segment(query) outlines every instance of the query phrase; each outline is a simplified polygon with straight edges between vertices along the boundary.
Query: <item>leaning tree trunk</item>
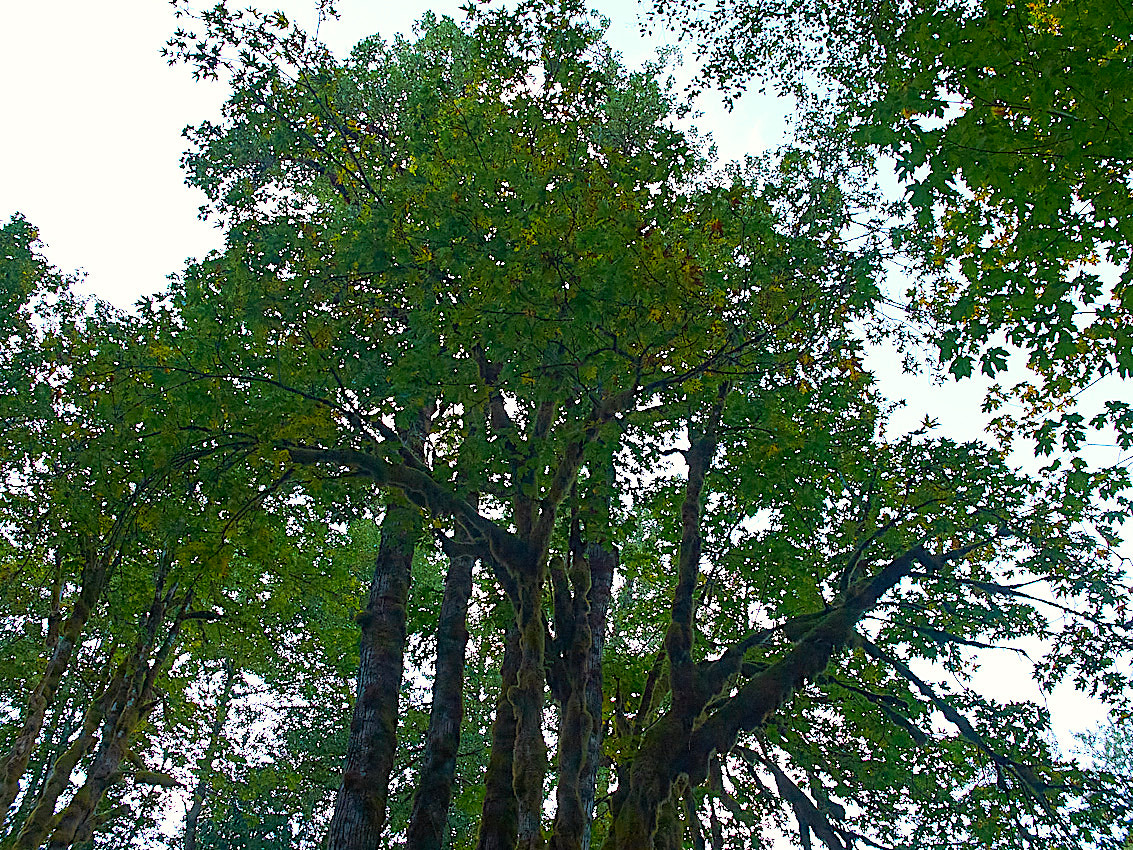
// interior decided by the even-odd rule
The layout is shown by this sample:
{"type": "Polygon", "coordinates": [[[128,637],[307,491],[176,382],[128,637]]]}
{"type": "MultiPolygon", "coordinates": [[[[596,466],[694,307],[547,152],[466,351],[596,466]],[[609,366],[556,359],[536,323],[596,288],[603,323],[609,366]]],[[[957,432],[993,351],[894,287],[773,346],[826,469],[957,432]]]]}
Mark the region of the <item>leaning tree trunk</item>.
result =
{"type": "MultiPolygon", "coordinates": [[[[3,828],[0,832],[0,847],[8,847],[18,833],[46,787],[54,764],[69,748],[76,729],[82,725],[87,704],[78,699],[70,700],[57,694],[57,706],[49,725],[45,724],[40,740],[25,770],[21,804],[18,809],[10,810],[3,828]]],[[[98,698],[102,691],[102,686],[98,685],[91,690],[98,698]]]]}
{"type": "Polygon", "coordinates": [[[185,593],[176,606],[177,611],[161,644],[157,647],[157,637],[173,601],[175,586],[166,593],[160,583],[147,616],[142,636],[127,662],[129,673],[117,697],[111,702],[102,726],[101,738],[92,763],[87,770],[85,780],[63,810],[53,820],[54,826],[46,850],[63,850],[89,840],[98,825],[96,810],[108,790],[123,779],[122,764],[127,758],[134,734],[142,727],[157,703],[154,699],[156,681],[175,646],[192,598],[192,592],[185,593]]]}
{"type": "Polygon", "coordinates": [[[96,733],[106,713],[107,706],[118,697],[123,681],[121,668],[114,676],[106,690],[87,707],[80,732],[53,762],[31,808],[12,846],[18,850],[34,850],[42,845],[50,832],[56,804],[59,798],[69,785],[72,774],[81,759],[86,756],[96,742],[96,733]]]}
{"type": "Polygon", "coordinates": [[[184,850],[196,850],[198,820],[210,787],[214,764],[221,739],[221,735],[228,716],[236,674],[235,668],[231,659],[226,659],[223,670],[223,685],[217,704],[215,716],[210,728],[209,739],[205,751],[197,765],[197,782],[191,797],[192,802],[186,813],[185,831],[183,844],[184,850]]]}
{"type": "Polygon", "coordinates": [[[53,703],[61,680],[69,665],[76,646],[93,609],[101,595],[108,571],[105,561],[94,551],[84,552],[80,592],[58,634],[50,634],[55,646],[41,677],[30,696],[24,722],[11,747],[0,763],[0,823],[4,822],[19,791],[21,780],[38,741],[47,712],[53,703]]]}
{"type": "Polygon", "coordinates": [[[407,833],[406,850],[440,850],[445,839],[463,714],[463,694],[465,654],[468,637],[466,618],[472,590],[473,557],[461,555],[451,557],[446,577],[437,633],[437,658],[425,754],[407,833]]]}
{"type": "Polygon", "coordinates": [[[178,604],[178,612],[156,654],[157,638],[172,601],[172,591],[165,592],[162,573],[150,608],[143,618],[140,634],[132,650],[118,666],[104,692],[88,706],[80,733],[54,763],[44,786],[14,842],[14,850],[36,850],[46,843],[51,850],[62,850],[90,838],[96,825],[95,812],[107,790],[121,778],[121,769],[134,733],[143,723],[155,704],[152,700],[155,682],[176,642],[191,596],[187,593],[178,604]],[[62,811],[55,814],[55,804],[71,783],[72,773],[95,744],[97,740],[93,762],[86,768],[84,780],[62,811]],[[100,726],[102,735],[95,736],[100,726]]]}
{"type": "Polygon", "coordinates": [[[377,847],[385,821],[390,776],[394,765],[400,692],[406,634],[406,608],[414,551],[422,531],[419,511],[404,504],[390,504],[382,523],[380,543],[366,609],[358,618],[361,626],[360,661],[357,698],[354,706],[341,786],[337,795],[327,840],[327,850],[372,850],[377,847]]]}

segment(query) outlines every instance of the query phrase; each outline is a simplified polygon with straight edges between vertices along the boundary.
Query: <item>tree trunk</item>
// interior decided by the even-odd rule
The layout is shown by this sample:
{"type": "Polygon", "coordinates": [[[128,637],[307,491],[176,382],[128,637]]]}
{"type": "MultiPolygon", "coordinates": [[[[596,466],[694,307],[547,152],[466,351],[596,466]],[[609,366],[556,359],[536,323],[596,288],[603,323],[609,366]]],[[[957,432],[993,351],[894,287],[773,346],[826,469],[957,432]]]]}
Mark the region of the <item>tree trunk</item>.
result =
{"type": "Polygon", "coordinates": [[[566,692],[562,701],[559,746],[556,816],[551,841],[552,850],[588,850],[590,841],[602,721],[602,687],[601,666],[607,615],[616,554],[595,543],[583,548],[579,541],[572,541],[574,564],[573,624],[569,628],[569,643],[564,660],[566,692]]]}
{"type": "Polygon", "coordinates": [[[646,734],[629,767],[624,789],[620,788],[619,801],[603,850],[654,850],[654,836],[658,828],[661,809],[670,798],[673,781],[678,773],[675,767],[677,757],[687,746],[688,730],[671,709],[656,721],[646,734]]]}
{"type": "MultiPolygon", "coordinates": [[[[856,622],[920,562],[935,566],[967,553],[967,547],[935,558],[918,546],[898,557],[852,590],[843,603],[822,613],[795,645],[774,662],[739,685],[738,690],[692,729],[674,697],[672,707],[646,732],[630,766],[624,795],[619,792],[619,805],[603,850],[654,850],[653,837],[657,829],[660,810],[670,798],[674,782],[683,775],[693,788],[708,777],[712,758],[731,751],[740,732],[757,730],[795,690],[822,673],[833,655],[850,640],[856,622]]],[[[739,672],[740,652],[730,656],[733,672],[739,672]]],[[[702,703],[713,693],[699,695],[702,703]]]]}
{"type": "Polygon", "coordinates": [[[463,715],[463,694],[465,653],[468,636],[466,621],[468,605],[472,590],[473,558],[462,555],[450,558],[437,630],[437,659],[424,763],[420,776],[407,833],[407,850],[440,850],[445,839],[463,715]]]}
{"type": "Polygon", "coordinates": [[[592,640],[587,659],[585,707],[593,722],[587,743],[586,755],[580,779],[580,787],[586,827],[581,837],[581,850],[590,850],[591,832],[595,805],[597,775],[600,762],[603,725],[603,682],[602,669],[609,608],[614,573],[618,562],[618,550],[591,543],[587,551],[591,569],[591,585],[589,595],[589,617],[592,640]]]}
{"type": "Polygon", "coordinates": [[[224,663],[222,691],[217,704],[216,714],[210,729],[210,734],[206,750],[197,765],[198,780],[191,797],[192,803],[186,811],[184,850],[196,850],[198,820],[210,787],[211,776],[222,733],[229,711],[233,688],[236,679],[235,668],[230,658],[224,663]]]}
{"type": "MultiPolygon", "coordinates": [[[[675,805],[669,803],[673,782],[681,771],[676,766],[680,754],[686,750],[694,721],[706,702],[692,654],[695,631],[695,593],[702,549],[700,522],[703,487],[716,447],[713,431],[718,420],[726,388],[722,388],[718,402],[711,412],[706,433],[697,434],[689,427],[689,449],[685,454],[688,470],[681,510],[682,535],[677,562],[677,578],[664,645],[668,661],[672,703],[669,709],[646,734],[628,770],[628,782],[620,785],[614,819],[603,850],[653,850],[655,834],[663,827],[671,832],[671,817],[677,817],[675,805]],[[665,823],[659,821],[662,807],[668,805],[665,823]]],[[[658,847],[673,839],[667,832],[665,837],[658,839],[658,847]]]]}
{"type": "Polygon", "coordinates": [[[596,724],[586,705],[588,658],[591,640],[587,611],[582,610],[566,663],[568,674],[567,698],[561,708],[558,747],[558,771],[556,797],[557,806],[551,842],[551,850],[581,850],[583,833],[589,831],[582,799],[581,780],[591,734],[596,724]]]}
{"type": "Polygon", "coordinates": [[[20,782],[39,737],[48,710],[53,703],[61,680],[67,669],[87,621],[102,592],[108,571],[104,561],[94,551],[84,553],[80,592],[58,634],[49,626],[49,644],[54,641],[54,647],[43,674],[30,696],[24,722],[9,751],[0,762],[0,823],[5,822],[12,804],[19,792],[20,782]]]}
{"type": "Polygon", "coordinates": [[[518,832],[518,809],[513,783],[513,761],[516,733],[516,716],[509,694],[516,685],[519,663],[519,631],[512,624],[506,633],[504,655],[501,666],[501,684],[493,721],[490,758],[485,777],[485,791],[477,845],[477,850],[515,850],[518,832]]]}
{"type": "Polygon", "coordinates": [[[47,850],[64,850],[91,836],[95,825],[94,819],[98,805],[109,788],[121,780],[121,766],[126,756],[131,735],[145,717],[139,702],[139,695],[132,686],[120,710],[109,716],[103,726],[103,734],[93,762],[83,783],[55,821],[55,827],[47,844],[47,850]]]}
{"type": "Polygon", "coordinates": [[[117,698],[122,685],[121,670],[114,677],[106,690],[89,705],[85,713],[83,724],[77,737],[65,748],[52,765],[33,807],[22,825],[13,845],[16,850],[35,850],[41,846],[51,830],[51,823],[59,796],[64,792],[70,783],[72,773],[79,762],[89,751],[95,742],[97,730],[105,715],[107,705],[117,698]]]}
{"type": "Polygon", "coordinates": [[[156,704],[153,700],[155,681],[164,667],[177,640],[192,594],[186,593],[177,604],[177,613],[156,653],[157,638],[173,599],[173,588],[167,592],[163,589],[164,569],[151,607],[145,618],[142,634],[129,658],[124,661],[122,685],[110,703],[103,722],[99,744],[84,781],[64,809],[52,821],[54,828],[47,843],[47,850],[63,850],[90,839],[97,825],[96,811],[107,791],[122,779],[122,763],[126,758],[135,732],[143,725],[156,704]]]}
{"type": "Polygon", "coordinates": [[[547,767],[546,746],[543,735],[543,715],[545,683],[545,642],[546,628],[542,607],[542,599],[545,568],[541,566],[523,577],[518,587],[517,624],[519,631],[520,658],[515,687],[510,690],[510,700],[515,712],[516,725],[512,777],[517,805],[518,823],[517,847],[521,850],[540,850],[544,845],[542,830],[543,785],[547,767]]]}
{"type": "Polygon", "coordinates": [[[337,795],[327,840],[327,850],[372,850],[377,847],[385,821],[390,776],[394,763],[406,627],[406,607],[413,555],[422,530],[419,511],[403,504],[390,504],[382,523],[380,543],[366,609],[358,618],[361,626],[360,662],[357,699],[354,706],[341,786],[337,795]]]}
{"type": "MultiPolygon", "coordinates": [[[[89,703],[83,703],[77,698],[72,702],[57,695],[57,705],[49,724],[45,724],[40,740],[25,770],[25,784],[22,790],[22,799],[18,809],[10,810],[4,829],[0,831],[0,847],[9,847],[34,808],[48,781],[54,764],[69,748],[72,737],[77,727],[81,727],[89,703]]],[[[96,703],[103,691],[100,684],[93,689],[96,703]]]]}
{"type": "Polygon", "coordinates": [[[684,845],[683,840],[684,824],[681,818],[681,807],[676,787],[668,800],[662,805],[658,814],[656,831],[653,842],[654,850],[682,850],[684,845]]]}

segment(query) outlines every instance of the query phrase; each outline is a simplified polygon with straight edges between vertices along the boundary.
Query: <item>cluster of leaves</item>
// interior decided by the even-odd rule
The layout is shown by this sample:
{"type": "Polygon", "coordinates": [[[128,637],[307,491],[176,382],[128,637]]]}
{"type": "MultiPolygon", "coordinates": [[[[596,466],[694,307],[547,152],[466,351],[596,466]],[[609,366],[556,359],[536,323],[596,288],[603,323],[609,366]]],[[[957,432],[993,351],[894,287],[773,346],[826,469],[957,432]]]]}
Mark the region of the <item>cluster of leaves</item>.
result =
{"type": "Polygon", "coordinates": [[[123,847],[162,839],[162,812],[178,798],[210,798],[254,785],[253,812],[289,786],[303,803],[287,801],[282,816],[296,827],[304,805],[316,830],[323,815],[310,783],[333,785],[339,747],[312,746],[292,717],[273,715],[269,705],[289,703],[313,719],[338,717],[349,697],[358,573],[366,570],[366,554],[348,556],[343,535],[327,531],[328,515],[309,504],[303,510],[284,493],[248,490],[248,480],[190,450],[161,416],[148,373],[120,371],[123,346],[136,343],[134,318],[73,295],[73,281],[46,263],[34,229],[17,216],[3,231],[3,274],[7,293],[2,370],[6,424],[0,495],[0,624],[3,646],[3,823],[0,846],[30,848],[48,840],[123,847]],[[222,668],[229,671],[228,725],[205,765],[200,752],[218,710],[216,681],[222,668]],[[266,765],[238,747],[240,726],[281,738],[266,765]],[[141,715],[121,714],[114,688],[120,674],[134,681],[141,715]],[[88,821],[69,839],[61,830],[81,809],[88,821]],[[107,783],[96,788],[91,779],[105,767],[107,783]]]}
{"type": "Polygon", "coordinates": [[[959,378],[978,370],[1000,380],[987,396],[987,409],[998,413],[994,425],[1004,442],[1021,435],[1034,440],[1041,453],[1082,448],[1092,427],[1127,450],[1133,446],[1128,407],[1117,388],[1133,369],[1133,340],[1130,336],[1133,198],[1130,142],[1133,108],[1127,93],[1133,85],[1133,26],[1127,9],[1111,3],[1004,0],[902,4],[786,0],[774,3],[726,2],[707,15],[694,4],[662,0],[655,8],[693,31],[707,55],[706,76],[740,93],[752,77],[802,98],[802,137],[820,143],[834,131],[850,149],[861,145],[893,162],[906,193],[910,218],[894,229],[894,244],[917,263],[904,300],[910,313],[931,319],[942,365],[959,378]],[[1076,403],[1084,391],[1099,382],[1083,412],[1076,403]]]}

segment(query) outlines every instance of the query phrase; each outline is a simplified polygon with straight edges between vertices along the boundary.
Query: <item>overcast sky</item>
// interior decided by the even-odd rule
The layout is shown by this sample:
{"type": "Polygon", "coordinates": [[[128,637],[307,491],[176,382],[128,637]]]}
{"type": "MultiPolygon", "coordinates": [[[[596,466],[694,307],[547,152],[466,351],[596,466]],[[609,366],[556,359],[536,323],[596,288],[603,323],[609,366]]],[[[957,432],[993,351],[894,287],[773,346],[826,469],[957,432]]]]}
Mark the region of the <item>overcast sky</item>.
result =
{"type": "MultiPolygon", "coordinates": [[[[183,147],[182,128],[216,115],[227,91],[222,84],[195,83],[185,67],[167,67],[159,50],[176,26],[169,4],[160,0],[115,0],[105,4],[86,0],[5,1],[0,6],[0,70],[3,128],[0,132],[0,220],[19,211],[39,227],[51,261],[64,270],[85,269],[88,291],[123,306],[163,287],[166,276],[181,269],[186,258],[220,246],[220,233],[196,218],[202,196],[184,186],[178,163],[183,147]]],[[[319,35],[341,56],[362,36],[406,32],[426,9],[459,17],[460,0],[340,0],[341,20],[324,24],[319,35]]],[[[713,132],[725,159],[773,145],[783,131],[782,106],[748,97],[733,114],[706,98],[698,126],[713,132]]],[[[945,419],[950,437],[978,437],[982,420],[978,413],[979,389],[971,384],[927,389],[924,382],[901,381],[891,366],[886,385],[892,394],[911,396],[909,421],[918,421],[926,412],[945,419]]],[[[598,7],[614,21],[609,38],[632,65],[650,57],[656,45],[639,37],[635,0],[599,0],[598,7]]],[[[1009,660],[984,677],[1001,698],[1036,698],[1027,664],[1009,660]]],[[[1100,716],[1096,705],[1060,698],[1054,719],[1059,730],[1087,728],[1100,716]]],[[[292,20],[314,26],[314,0],[288,0],[263,7],[281,7],[292,20]]]]}

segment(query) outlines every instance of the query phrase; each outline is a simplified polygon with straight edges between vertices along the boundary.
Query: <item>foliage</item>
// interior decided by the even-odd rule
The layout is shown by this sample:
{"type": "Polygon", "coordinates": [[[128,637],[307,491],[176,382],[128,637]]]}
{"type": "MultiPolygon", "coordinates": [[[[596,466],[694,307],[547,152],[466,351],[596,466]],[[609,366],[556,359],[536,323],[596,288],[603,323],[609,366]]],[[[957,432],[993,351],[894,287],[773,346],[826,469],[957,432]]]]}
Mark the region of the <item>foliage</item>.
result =
{"type": "Polygon", "coordinates": [[[1133,367],[1133,342],[1129,335],[1133,203],[1130,146],[1133,114],[1126,92],[1133,86],[1133,33],[1127,8],[1107,2],[952,2],[863,4],[853,1],[789,0],[771,3],[729,2],[704,15],[695,4],[662,0],[655,7],[695,33],[707,55],[706,75],[740,92],[751,77],[797,95],[810,107],[802,119],[803,131],[818,143],[833,131],[849,145],[862,145],[892,161],[906,193],[910,218],[894,231],[894,244],[918,264],[904,300],[910,313],[931,318],[942,364],[959,379],[977,370],[997,379],[985,402],[1003,441],[1020,434],[1034,440],[1041,454],[1082,448],[1094,428],[1127,450],[1133,446],[1128,408],[1115,378],[1128,378],[1133,367]],[[1086,389],[1102,381],[1083,411],[1074,404],[1086,389]]]}
{"type": "MultiPolygon", "coordinates": [[[[1,733],[14,754],[29,740],[2,846],[122,845],[152,838],[140,814],[184,803],[186,848],[317,846],[353,781],[338,768],[349,747],[375,746],[349,718],[349,695],[401,709],[394,754],[377,814],[385,845],[418,846],[419,791],[443,746],[459,743],[451,768],[440,841],[450,847],[755,847],[788,830],[803,847],[1119,847],[1112,777],[1057,752],[1043,706],[975,693],[973,676],[989,653],[1035,653],[1034,678],[1045,691],[1066,680],[1118,704],[1126,699],[1126,578],[1117,555],[1121,472],[1011,469],[1000,450],[920,431],[888,437],[886,408],[861,356],[876,334],[891,243],[877,227],[886,211],[861,177],[847,131],[877,146],[921,139],[905,171],[919,180],[904,244],[927,247],[911,320],[928,319],[953,366],[1000,332],[1030,359],[1041,408],[1103,371],[1126,377],[1120,284],[1089,327],[1062,313],[1087,283],[1057,291],[1050,323],[998,298],[1004,286],[1054,287],[1086,256],[1067,244],[1052,265],[1032,250],[1040,230],[1120,256],[1120,223],[1086,236],[1008,208],[994,170],[957,156],[979,116],[937,127],[877,120],[903,73],[922,91],[969,86],[945,44],[935,73],[907,62],[911,22],[944,29],[940,9],[896,15],[898,34],[868,29],[857,6],[789,5],[812,26],[784,42],[743,40],[786,83],[812,68],[838,76],[874,38],[892,48],[861,75],[868,107],[822,125],[825,143],[718,169],[677,122],[687,110],[656,66],[626,71],[580,5],[524,3],[512,11],[473,10],[465,26],[427,15],[415,40],[368,38],[341,61],[278,15],[213,7],[173,37],[170,58],[234,85],[221,119],[192,128],[185,166],[227,242],[129,315],[74,300],[19,218],[5,230],[4,284],[26,306],[4,313],[3,387],[48,386],[47,392],[0,394],[20,425],[5,436],[1,639],[12,648],[1,733]],[[65,761],[85,716],[102,717],[101,681],[129,670],[145,715],[115,725],[65,761]],[[1003,266],[983,268],[987,231],[955,225],[976,212],[1012,232],[1003,266]],[[374,694],[366,642],[374,634],[402,685],[374,694]],[[51,766],[68,768],[39,841],[28,838],[51,766]],[[434,686],[459,637],[461,704],[453,707],[434,686]],[[55,621],[73,624],[75,656],[58,659],[55,621]],[[453,605],[459,564],[475,561],[469,599],[453,605]],[[828,31],[845,40],[819,61],[808,38],[828,31]],[[78,803],[88,806],[80,829],[60,832],[78,803]],[[1058,333],[1071,333],[1076,354],[1058,355],[1058,333]],[[406,557],[404,581],[391,572],[393,549],[406,557]],[[82,790],[106,767],[98,795],[82,790]]],[[[1070,158],[1048,211],[1099,190],[1086,161],[1070,158]]],[[[1036,51],[1063,35],[1040,11],[1036,51]]]]}
{"type": "Polygon", "coordinates": [[[1100,769],[1100,781],[1095,795],[1099,800],[1108,798],[1121,801],[1117,806],[1121,819],[1115,823],[1114,828],[1125,835],[1124,848],[1128,848],[1133,840],[1133,827],[1130,823],[1130,813],[1125,791],[1133,780],[1133,744],[1131,740],[1129,720],[1127,716],[1117,715],[1111,717],[1096,729],[1079,736],[1084,754],[1093,760],[1100,769]]]}

